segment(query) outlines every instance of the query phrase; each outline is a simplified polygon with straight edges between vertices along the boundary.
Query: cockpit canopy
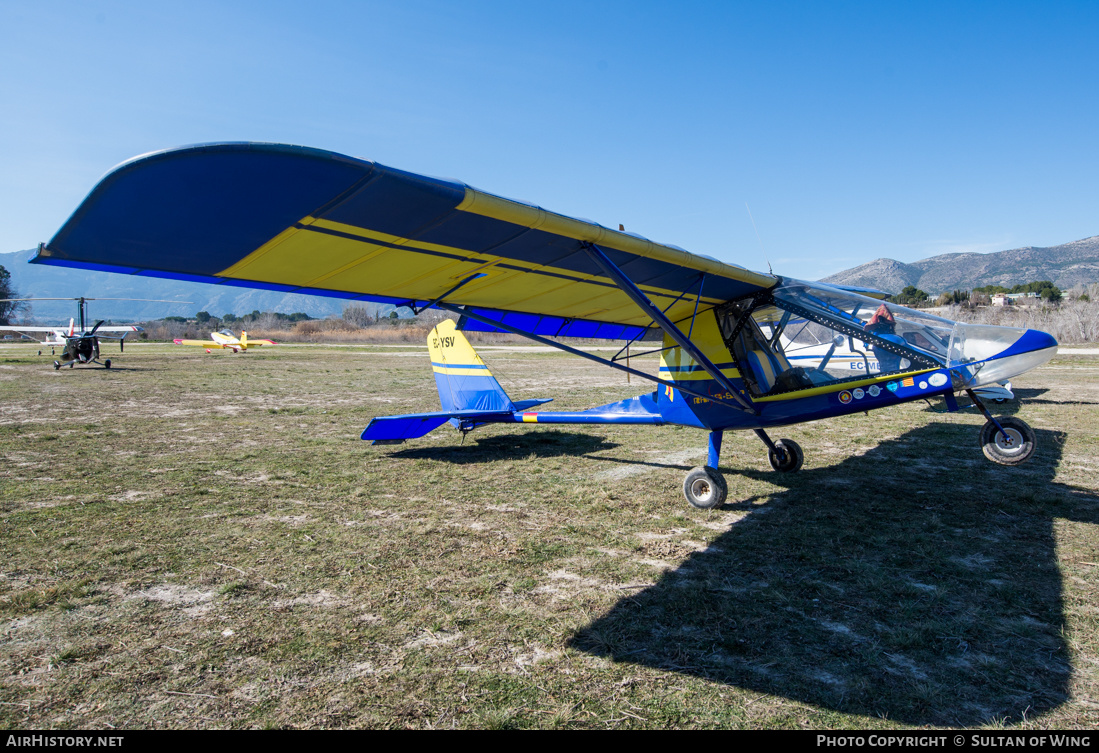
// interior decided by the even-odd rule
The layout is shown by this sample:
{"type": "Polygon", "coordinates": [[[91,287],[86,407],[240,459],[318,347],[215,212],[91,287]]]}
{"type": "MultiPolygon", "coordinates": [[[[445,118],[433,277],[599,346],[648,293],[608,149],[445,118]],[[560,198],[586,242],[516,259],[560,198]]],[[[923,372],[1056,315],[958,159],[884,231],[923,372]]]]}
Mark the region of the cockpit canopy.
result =
{"type": "Polygon", "coordinates": [[[722,331],[755,394],[762,395],[820,386],[876,375],[946,367],[950,369],[953,389],[967,389],[1004,380],[1045,363],[1055,353],[1056,341],[1044,333],[1017,328],[964,324],[820,283],[784,280],[766,298],[732,302],[717,312],[722,331]]]}

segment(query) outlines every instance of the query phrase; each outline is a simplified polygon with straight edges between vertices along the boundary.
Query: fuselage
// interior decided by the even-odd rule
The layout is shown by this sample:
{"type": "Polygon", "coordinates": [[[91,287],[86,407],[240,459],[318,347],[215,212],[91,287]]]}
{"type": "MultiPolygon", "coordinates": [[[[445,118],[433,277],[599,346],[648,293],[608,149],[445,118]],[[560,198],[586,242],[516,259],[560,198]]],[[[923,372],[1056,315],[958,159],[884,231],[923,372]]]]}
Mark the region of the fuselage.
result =
{"type": "Polygon", "coordinates": [[[749,411],[735,404],[728,389],[666,337],[661,355],[660,376],[694,392],[662,386],[653,395],[665,422],[715,430],[777,426],[864,411],[1001,382],[1039,366],[1055,355],[1057,343],[1050,335],[1036,330],[963,324],[821,284],[783,280],[769,295],[699,314],[694,322],[692,340],[751,407],[749,411]],[[799,355],[813,354],[812,364],[799,365],[799,355]]]}
{"type": "Polygon", "coordinates": [[[775,427],[872,410],[914,400],[943,396],[1007,380],[1048,361],[1056,351],[1056,340],[1042,331],[963,324],[821,284],[783,281],[768,293],[703,311],[682,325],[703,364],[666,334],[660,349],[659,387],[651,393],[578,412],[517,410],[464,338],[453,336],[453,323],[447,323],[446,334],[428,338],[444,413],[430,415],[434,420],[450,411],[457,425],[467,428],[483,423],[600,424],[672,424],[718,431],[775,427]],[[851,369],[853,355],[863,360],[863,369],[851,369]],[[796,362],[807,350],[813,352],[813,361],[796,362]]]}

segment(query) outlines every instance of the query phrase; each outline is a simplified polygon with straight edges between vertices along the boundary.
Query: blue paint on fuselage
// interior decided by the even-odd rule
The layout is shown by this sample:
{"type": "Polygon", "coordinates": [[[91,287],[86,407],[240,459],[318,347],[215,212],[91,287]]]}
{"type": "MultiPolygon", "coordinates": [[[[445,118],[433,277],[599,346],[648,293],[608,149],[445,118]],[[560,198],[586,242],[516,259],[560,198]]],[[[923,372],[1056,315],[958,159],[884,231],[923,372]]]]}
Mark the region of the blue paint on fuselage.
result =
{"type": "MultiPolygon", "coordinates": [[[[754,402],[758,415],[717,402],[684,394],[675,389],[670,399],[665,388],[657,392],[661,414],[667,423],[711,430],[738,430],[773,427],[857,413],[944,394],[952,390],[948,370],[938,369],[894,379],[884,379],[873,384],[851,387],[838,384],[832,391],[799,397],[794,392],[788,399],[754,402]]],[[[691,382],[693,388],[722,399],[724,391],[714,380],[691,382]]],[[[743,388],[742,379],[732,379],[733,386],[743,388]]]]}

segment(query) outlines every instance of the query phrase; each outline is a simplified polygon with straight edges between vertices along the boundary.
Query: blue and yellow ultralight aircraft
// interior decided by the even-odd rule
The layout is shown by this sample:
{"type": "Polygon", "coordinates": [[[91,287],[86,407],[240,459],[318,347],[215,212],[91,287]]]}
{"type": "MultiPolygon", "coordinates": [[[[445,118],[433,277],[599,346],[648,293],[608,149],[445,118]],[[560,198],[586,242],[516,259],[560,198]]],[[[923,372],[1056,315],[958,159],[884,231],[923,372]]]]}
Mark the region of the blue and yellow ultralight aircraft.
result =
{"type": "Polygon", "coordinates": [[[32,262],[408,306],[418,312],[435,306],[459,317],[434,329],[428,340],[443,410],[435,413],[375,418],[361,436],[379,443],[417,438],[448,421],[464,432],[486,423],[675,424],[709,430],[708,461],[686,475],[683,494],[695,508],[722,505],[728,490],[718,465],[724,431],[751,430],[765,443],[773,469],[792,473],[802,466],[803,450],[788,439],[772,440],[767,429],[942,396],[949,410],[958,410],[955,393],[965,391],[987,418],[979,442],[989,460],[1010,466],[1024,461],[1035,451],[1035,433],[1023,420],[993,417],[973,389],[1012,378],[1047,362],[1057,350],[1054,338],[1037,330],[962,324],[873,299],[863,291],[764,274],[487,193],[458,182],[426,177],[334,153],[297,146],[215,142],[137,156],[108,173],[32,262]],[[531,412],[543,400],[512,402],[462,335],[462,331],[510,332],[658,383],[655,392],[580,413],[531,412]],[[784,351],[791,343],[830,344],[836,349],[872,353],[880,371],[859,374],[831,361],[828,349],[814,367],[791,366],[784,351]],[[623,364],[628,345],[661,332],[659,376],[653,377],[623,364]],[[626,344],[608,360],[550,338],[609,338],[626,344]]]}

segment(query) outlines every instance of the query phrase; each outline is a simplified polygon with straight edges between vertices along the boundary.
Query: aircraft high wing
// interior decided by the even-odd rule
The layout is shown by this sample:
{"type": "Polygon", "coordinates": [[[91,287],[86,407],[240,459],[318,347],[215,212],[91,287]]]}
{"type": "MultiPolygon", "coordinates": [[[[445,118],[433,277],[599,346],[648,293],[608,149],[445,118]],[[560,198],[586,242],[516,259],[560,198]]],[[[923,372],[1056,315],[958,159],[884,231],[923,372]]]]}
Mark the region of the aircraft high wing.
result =
{"type": "Polygon", "coordinates": [[[211,144],[158,152],[129,161],[108,174],[33,262],[359,300],[420,307],[437,299],[546,335],[630,339],[653,322],[597,263],[584,244],[599,246],[673,321],[691,316],[696,304],[703,309],[772,286],[778,278],[690,254],[684,250],[488,194],[457,182],[425,177],[337,154],[301,147],[259,144],[211,144]]]}
{"type": "Polygon", "coordinates": [[[750,429],[765,443],[774,470],[791,473],[802,466],[802,451],[792,440],[772,440],[765,429],[941,396],[952,411],[958,408],[954,394],[965,390],[988,419],[979,441],[987,457],[1006,465],[1024,461],[1034,452],[1035,434],[1021,419],[992,417],[973,389],[1011,378],[1046,362],[1056,351],[1056,340],[1040,331],[962,324],[889,304],[856,291],[764,274],[480,191],[462,183],[417,175],[363,160],[305,147],[221,142],[142,155],[112,170],[47,245],[41,245],[34,262],[409,306],[417,312],[433,306],[456,314],[455,329],[434,331],[457,361],[433,362],[443,406],[441,413],[374,420],[362,438],[386,442],[414,438],[448,421],[464,432],[488,422],[678,424],[710,431],[708,464],[689,473],[684,483],[684,496],[695,507],[714,507],[725,499],[725,481],[717,469],[723,432],[750,429]],[[492,383],[476,381],[484,364],[471,357],[457,335],[470,331],[508,331],[659,383],[660,389],[632,400],[574,414],[529,412],[539,401],[514,403],[492,383]],[[874,349],[879,366],[877,374],[793,365],[786,356],[784,334],[792,321],[804,321],[820,344],[850,338],[874,349]],[[628,345],[651,332],[663,334],[659,377],[624,366],[622,353],[606,360],[549,337],[592,337],[621,340],[628,345]]]}

